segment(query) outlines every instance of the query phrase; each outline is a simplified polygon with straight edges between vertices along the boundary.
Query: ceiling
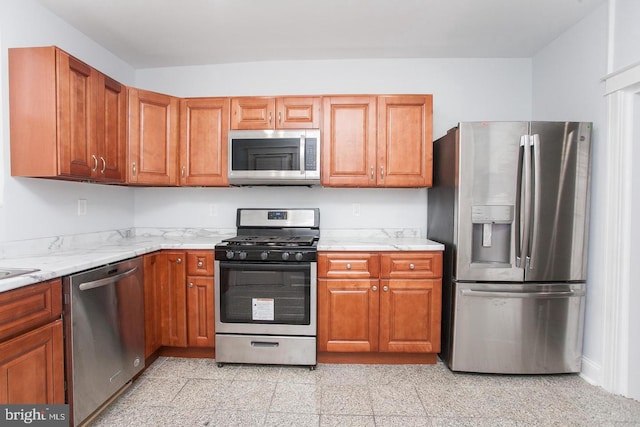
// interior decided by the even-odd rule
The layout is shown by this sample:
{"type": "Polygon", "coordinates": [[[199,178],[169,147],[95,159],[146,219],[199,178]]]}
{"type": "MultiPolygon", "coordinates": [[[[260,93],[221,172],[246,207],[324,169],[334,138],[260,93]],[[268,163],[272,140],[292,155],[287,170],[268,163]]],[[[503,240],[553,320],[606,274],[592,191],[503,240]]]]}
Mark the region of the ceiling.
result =
{"type": "Polygon", "coordinates": [[[607,0],[152,0],[35,0],[135,68],[142,68],[260,61],[377,58],[489,58],[511,58],[530,57],[607,0]]]}

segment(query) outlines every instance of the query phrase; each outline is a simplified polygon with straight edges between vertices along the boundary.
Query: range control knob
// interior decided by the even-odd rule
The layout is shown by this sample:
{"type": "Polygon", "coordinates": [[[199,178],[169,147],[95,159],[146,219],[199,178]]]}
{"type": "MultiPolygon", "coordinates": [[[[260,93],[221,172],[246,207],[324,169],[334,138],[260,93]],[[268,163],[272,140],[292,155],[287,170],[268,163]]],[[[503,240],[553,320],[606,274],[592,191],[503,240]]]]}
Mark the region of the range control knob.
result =
{"type": "Polygon", "coordinates": [[[297,261],[302,261],[303,259],[303,254],[301,252],[297,252],[295,255],[296,262],[297,261]]]}
{"type": "Polygon", "coordinates": [[[260,254],[261,261],[262,260],[267,260],[269,255],[269,252],[267,251],[265,251],[260,254]]]}
{"type": "Polygon", "coordinates": [[[247,253],[245,252],[239,252],[239,256],[240,260],[245,260],[247,257],[247,253]]]}
{"type": "Polygon", "coordinates": [[[283,252],[281,256],[282,258],[282,260],[288,260],[290,256],[289,252],[283,252]]]}
{"type": "Polygon", "coordinates": [[[226,251],[226,258],[229,259],[233,259],[234,256],[234,252],[230,250],[228,251],[226,251]]]}

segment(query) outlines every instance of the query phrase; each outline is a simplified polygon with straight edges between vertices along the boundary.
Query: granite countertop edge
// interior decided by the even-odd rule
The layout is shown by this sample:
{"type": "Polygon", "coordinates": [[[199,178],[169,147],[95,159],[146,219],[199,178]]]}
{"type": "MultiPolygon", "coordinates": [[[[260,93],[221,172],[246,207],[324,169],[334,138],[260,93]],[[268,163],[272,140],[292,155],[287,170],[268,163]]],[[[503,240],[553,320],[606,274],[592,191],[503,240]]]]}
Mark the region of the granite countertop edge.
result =
{"type": "MultiPolygon", "coordinates": [[[[37,269],[37,271],[23,275],[0,280],[0,293],[112,263],[164,249],[189,250],[213,250],[215,245],[234,234],[220,234],[215,236],[167,236],[145,235],[123,238],[118,240],[105,242],[96,242],[58,250],[47,251],[33,255],[27,254],[18,257],[6,256],[0,260],[0,268],[22,268],[37,269]]],[[[343,238],[333,236],[326,238],[321,238],[318,244],[318,251],[444,251],[444,245],[424,238],[414,237],[388,238],[347,236],[343,238]]]]}

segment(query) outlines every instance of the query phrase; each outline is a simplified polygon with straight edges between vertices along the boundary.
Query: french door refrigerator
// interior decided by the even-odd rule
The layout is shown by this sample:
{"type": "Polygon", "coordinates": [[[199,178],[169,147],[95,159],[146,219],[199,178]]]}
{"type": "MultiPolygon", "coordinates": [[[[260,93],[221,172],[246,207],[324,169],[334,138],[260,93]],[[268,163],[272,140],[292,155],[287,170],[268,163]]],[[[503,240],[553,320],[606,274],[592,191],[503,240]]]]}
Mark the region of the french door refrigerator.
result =
{"type": "Polygon", "coordinates": [[[442,359],[452,371],[516,374],[580,372],[582,354],[589,211],[591,123],[565,122],[462,122],[434,143],[434,187],[428,191],[428,238],[445,243],[443,284],[442,359]]]}

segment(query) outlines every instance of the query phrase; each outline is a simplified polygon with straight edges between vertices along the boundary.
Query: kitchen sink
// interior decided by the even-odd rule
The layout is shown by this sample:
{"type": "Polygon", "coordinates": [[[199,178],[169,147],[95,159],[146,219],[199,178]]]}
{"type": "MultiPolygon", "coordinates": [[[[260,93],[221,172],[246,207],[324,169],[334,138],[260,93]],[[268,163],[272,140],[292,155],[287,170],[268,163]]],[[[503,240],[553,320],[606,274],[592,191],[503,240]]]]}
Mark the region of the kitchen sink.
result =
{"type": "Polygon", "coordinates": [[[38,271],[38,269],[16,268],[6,268],[0,267],[0,280],[4,279],[18,276],[38,271]]]}

